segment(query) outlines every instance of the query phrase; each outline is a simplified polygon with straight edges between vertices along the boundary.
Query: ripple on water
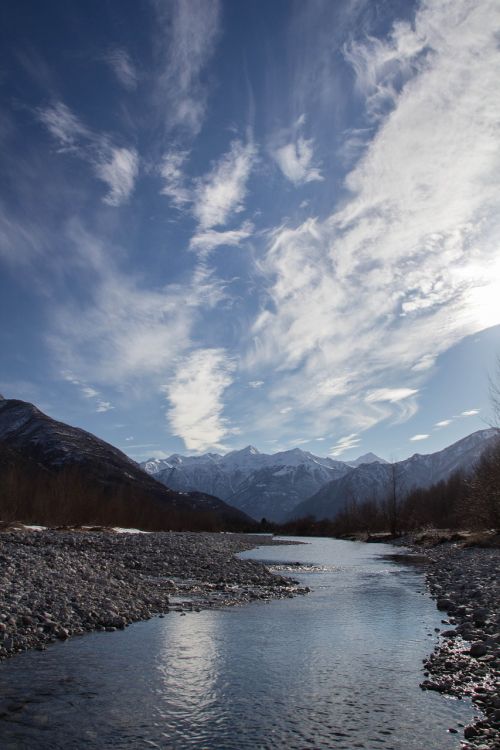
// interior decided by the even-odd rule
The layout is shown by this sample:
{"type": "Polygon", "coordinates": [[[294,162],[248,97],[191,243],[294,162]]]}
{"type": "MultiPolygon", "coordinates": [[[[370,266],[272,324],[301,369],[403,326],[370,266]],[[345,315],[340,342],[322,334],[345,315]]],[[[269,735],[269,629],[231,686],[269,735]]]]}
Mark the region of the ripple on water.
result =
{"type": "MultiPolygon", "coordinates": [[[[248,606],[227,611],[206,611],[181,617],[178,612],[114,633],[100,633],[58,644],[44,653],[26,653],[0,665],[0,747],[4,750],[101,750],[106,747],[130,750],[140,747],[229,750],[328,748],[345,749],[421,750],[425,747],[454,750],[460,747],[460,735],[451,735],[445,730],[471,718],[471,705],[419,690],[421,662],[430,649],[428,633],[440,622],[434,603],[421,594],[421,573],[381,559],[388,545],[361,545],[317,539],[313,544],[263,549],[266,563],[298,579],[314,591],[306,597],[248,606]]],[[[244,556],[257,557],[258,551],[244,556]]]]}

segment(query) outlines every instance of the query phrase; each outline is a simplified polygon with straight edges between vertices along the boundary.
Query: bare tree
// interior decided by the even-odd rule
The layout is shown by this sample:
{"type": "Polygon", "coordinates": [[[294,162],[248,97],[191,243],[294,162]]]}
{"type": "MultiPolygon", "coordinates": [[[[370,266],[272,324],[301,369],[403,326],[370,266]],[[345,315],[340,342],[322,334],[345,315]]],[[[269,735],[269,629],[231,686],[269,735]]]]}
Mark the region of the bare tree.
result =
{"type": "Polygon", "coordinates": [[[489,383],[489,396],[492,409],[493,415],[490,425],[498,429],[500,428],[500,355],[498,355],[496,359],[495,372],[494,376],[490,375],[488,379],[489,383]]]}

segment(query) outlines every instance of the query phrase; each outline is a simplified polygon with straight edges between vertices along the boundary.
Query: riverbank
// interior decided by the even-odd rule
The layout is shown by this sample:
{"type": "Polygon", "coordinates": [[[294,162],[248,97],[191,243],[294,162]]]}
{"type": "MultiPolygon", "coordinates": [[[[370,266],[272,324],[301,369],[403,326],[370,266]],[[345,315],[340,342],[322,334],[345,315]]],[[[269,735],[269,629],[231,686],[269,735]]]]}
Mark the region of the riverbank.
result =
{"type": "Polygon", "coordinates": [[[459,537],[456,541],[427,540],[425,544],[415,544],[414,537],[399,541],[426,561],[426,576],[429,589],[443,615],[439,641],[434,651],[424,663],[424,679],[421,685],[422,689],[435,691],[460,698],[470,698],[481,712],[473,723],[464,728],[464,750],[491,750],[500,748],[500,548],[492,546],[487,547],[467,546],[470,542],[459,537]]]}
{"type": "Polygon", "coordinates": [[[135,622],[173,611],[180,612],[235,605],[251,601],[289,597],[307,591],[290,579],[270,573],[262,563],[236,558],[236,553],[253,548],[257,544],[280,544],[270,536],[253,537],[239,534],[172,532],[138,533],[117,533],[111,530],[33,530],[22,528],[0,532],[0,660],[32,648],[43,650],[52,642],[93,631],[115,631],[135,622]]]}

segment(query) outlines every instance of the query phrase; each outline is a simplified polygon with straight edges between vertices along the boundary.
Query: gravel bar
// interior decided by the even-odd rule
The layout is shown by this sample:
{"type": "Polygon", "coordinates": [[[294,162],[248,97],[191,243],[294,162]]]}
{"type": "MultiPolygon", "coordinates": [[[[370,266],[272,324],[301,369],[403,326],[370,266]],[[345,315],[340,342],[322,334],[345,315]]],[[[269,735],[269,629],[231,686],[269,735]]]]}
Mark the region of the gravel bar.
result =
{"type": "Polygon", "coordinates": [[[20,529],[0,533],[0,660],[31,648],[45,649],[48,644],[92,631],[112,631],[123,628],[133,622],[174,611],[198,611],[209,608],[229,606],[254,601],[291,597],[308,591],[289,578],[273,574],[260,562],[236,558],[234,554],[264,544],[281,544],[270,537],[220,533],[161,532],[155,533],[114,533],[109,530],[50,530],[32,531],[20,529]]]}
{"type": "MultiPolygon", "coordinates": [[[[463,750],[500,750],[500,548],[464,547],[456,543],[445,543],[429,548],[413,547],[414,551],[427,559],[426,571],[428,587],[443,617],[438,643],[432,655],[424,661],[424,680],[421,684],[422,689],[435,691],[460,698],[471,698],[479,711],[473,722],[464,728],[463,750]]],[[[458,731],[450,727],[450,732],[458,731]]]]}

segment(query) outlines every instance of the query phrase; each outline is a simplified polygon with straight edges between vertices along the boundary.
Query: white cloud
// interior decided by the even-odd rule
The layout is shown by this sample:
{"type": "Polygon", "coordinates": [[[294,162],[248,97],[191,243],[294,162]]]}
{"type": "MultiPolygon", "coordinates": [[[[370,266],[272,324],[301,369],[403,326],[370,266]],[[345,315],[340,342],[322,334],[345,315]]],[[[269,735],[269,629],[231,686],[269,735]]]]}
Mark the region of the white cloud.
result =
{"type": "Polygon", "coordinates": [[[164,182],[161,193],[169,197],[176,208],[181,208],[192,200],[191,190],[186,185],[185,175],[182,168],[186,162],[189,156],[189,150],[172,149],[164,154],[159,170],[164,182]]]}
{"type": "Polygon", "coordinates": [[[218,246],[238,246],[243,240],[247,239],[252,235],[253,229],[253,225],[249,222],[245,222],[238,230],[217,231],[210,228],[194,235],[190,242],[190,249],[206,255],[218,246]]]}
{"type": "Polygon", "coordinates": [[[462,412],[461,411],[461,416],[467,417],[470,416],[474,416],[478,414],[480,410],[478,409],[472,409],[470,410],[466,410],[462,412]]]}
{"type": "Polygon", "coordinates": [[[129,442],[134,440],[134,437],[132,436],[130,436],[125,438],[126,441],[129,442]]]}
{"type": "Polygon", "coordinates": [[[97,404],[96,412],[100,413],[104,413],[114,409],[114,408],[110,402],[102,400],[99,400],[97,404]]]}
{"type": "Polygon", "coordinates": [[[99,391],[98,391],[94,388],[90,386],[82,386],[82,394],[87,398],[91,398],[95,397],[99,395],[99,391]]]}
{"type": "Polygon", "coordinates": [[[378,389],[368,394],[365,400],[369,403],[383,401],[387,401],[391,403],[396,403],[415,395],[418,393],[418,389],[402,388],[381,388],[383,389],[378,389]]]}
{"type": "Polygon", "coordinates": [[[113,71],[121,85],[128,90],[132,90],[136,89],[138,82],[138,77],[136,69],[129,55],[126,50],[119,48],[114,48],[107,53],[104,57],[105,62],[107,62],[113,71]]]}
{"type": "Polygon", "coordinates": [[[339,439],[335,445],[330,449],[329,455],[334,456],[338,456],[347,451],[353,448],[358,447],[361,442],[361,438],[358,438],[357,433],[353,433],[339,439]]]}
{"type": "Polygon", "coordinates": [[[316,383],[316,387],[319,394],[330,397],[341,396],[349,392],[350,388],[351,380],[350,376],[339,376],[335,377],[327,377],[324,381],[316,383]]]}
{"type": "Polygon", "coordinates": [[[38,110],[38,116],[40,120],[59,143],[63,152],[68,150],[91,165],[96,176],[108,186],[109,192],[102,200],[109,205],[117,206],[127,201],[133,190],[139,169],[139,161],[137,151],[133,149],[116,147],[108,135],[96,133],[84,125],[64,103],[58,102],[46,108],[38,110]]]}
{"type": "Polygon", "coordinates": [[[410,441],[420,441],[428,439],[431,436],[428,434],[417,434],[411,437],[410,436],[410,441]]]}
{"type": "Polygon", "coordinates": [[[435,356],[431,354],[426,354],[413,365],[411,369],[415,372],[423,372],[430,369],[434,366],[435,360],[435,356]]]}
{"type": "Polygon", "coordinates": [[[154,0],[158,21],[157,49],[160,59],[160,67],[157,83],[157,92],[158,104],[164,105],[164,116],[168,128],[181,127],[195,135],[199,132],[205,115],[208,92],[208,87],[202,78],[203,71],[213,55],[220,31],[220,3],[216,0],[173,0],[167,4],[161,0],[154,0]]]}
{"type": "Polygon", "coordinates": [[[131,195],[138,173],[138,157],[136,149],[118,148],[112,148],[104,161],[96,166],[96,171],[98,175],[109,187],[109,193],[104,197],[104,202],[112,206],[117,206],[126,202],[131,195]]]}
{"type": "Polygon", "coordinates": [[[253,389],[257,389],[263,386],[265,381],[259,380],[248,381],[248,386],[253,389]]]}
{"type": "Polygon", "coordinates": [[[324,179],[318,168],[313,165],[313,139],[306,139],[300,136],[295,141],[284,145],[276,149],[273,153],[274,158],[285,177],[295,185],[303,184],[314,181],[321,181],[324,179]]]}
{"type": "Polygon", "coordinates": [[[165,388],[171,407],[168,411],[168,418],[172,432],[183,439],[187,450],[201,451],[211,448],[223,448],[222,441],[230,432],[227,421],[222,415],[223,409],[222,397],[225,391],[232,383],[232,374],[235,368],[234,364],[222,349],[201,349],[193,352],[179,363],[174,377],[165,388]]]}
{"type": "Polygon", "coordinates": [[[393,106],[397,102],[398,92],[403,82],[416,72],[419,64],[427,51],[428,34],[425,23],[421,24],[417,20],[413,29],[409,22],[396,22],[386,40],[369,37],[362,41],[352,42],[344,48],[345,57],[351,63],[356,75],[356,82],[358,89],[365,98],[365,104],[371,117],[381,116],[388,106],[393,106]]]}
{"type": "Polygon", "coordinates": [[[443,428],[449,426],[452,422],[454,420],[450,419],[445,419],[447,420],[442,420],[438,422],[436,422],[434,426],[437,428],[443,428]]]}
{"type": "Polygon", "coordinates": [[[78,388],[82,396],[87,399],[94,399],[96,406],[96,412],[106,412],[115,408],[111,403],[100,398],[100,392],[92,386],[90,386],[78,378],[70,371],[63,371],[61,374],[64,380],[71,383],[78,388]]]}
{"type": "Polygon", "coordinates": [[[86,305],[79,301],[62,303],[53,309],[51,331],[47,338],[62,367],[77,373],[79,378],[105,384],[120,385],[136,383],[145,378],[150,388],[152,382],[170,372],[176,357],[184,354],[191,345],[191,331],[201,309],[210,309],[220,301],[223,295],[222,286],[202,263],[197,263],[190,278],[185,283],[146,288],[132,275],[126,276],[117,268],[106,244],[88,232],[74,221],[66,230],[66,244],[77,266],[93,271],[92,292],[86,305]]]}
{"type": "Polygon", "coordinates": [[[89,138],[90,132],[74,113],[62,102],[58,102],[45,108],[37,110],[37,113],[40,120],[59,143],[62,149],[72,147],[82,138],[89,138]]]}
{"type": "Polygon", "coordinates": [[[200,230],[206,230],[218,225],[222,225],[226,223],[231,215],[243,210],[243,202],[246,195],[246,184],[253,166],[256,155],[255,147],[251,141],[244,145],[241,141],[235,140],[231,145],[229,150],[214,166],[209,174],[198,180],[195,192],[193,212],[199,224],[200,230]]]}
{"type": "Polygon", "coordinates": [[[271,235],[267,251],[259,266],[267,281],[268,299],[255,320],[246,364],[251,368],[269,366],[280,374],[273,396],[291,398],[314,430],[331,430],[339,421],[354,432],[401,413],[401,407],[417,408],[415,397],[366,402],[364,394],[383,391],[385,383],[400,380],[410,390],[418,390],[439,355],[468,335],[500,322],[500,308],[492,302],[500,297],[500,279],[497,249],[500,244],[498,125],[500,118],[500,100],[496,94],[500,71],[496,29],[500,28],[500,6],[492,0],[479,4],[443,1],[423,4],[416,15],[414,27],[397,25],[388,41],[366,41],[360,85],[370,117],[377,110],[378,128],[344,183],[348,194],[342,205],[323,222],[311,217],[298,226],[280,226],[271,235]],[[341,399],[323,385],[335,373],[349,373],[348,383],[341,399]],[[384,89],[375,106],[372,95],[379,84],[384,89]],[[389,99],[389,107],[381,106],[381,98],[389,99]]]}

